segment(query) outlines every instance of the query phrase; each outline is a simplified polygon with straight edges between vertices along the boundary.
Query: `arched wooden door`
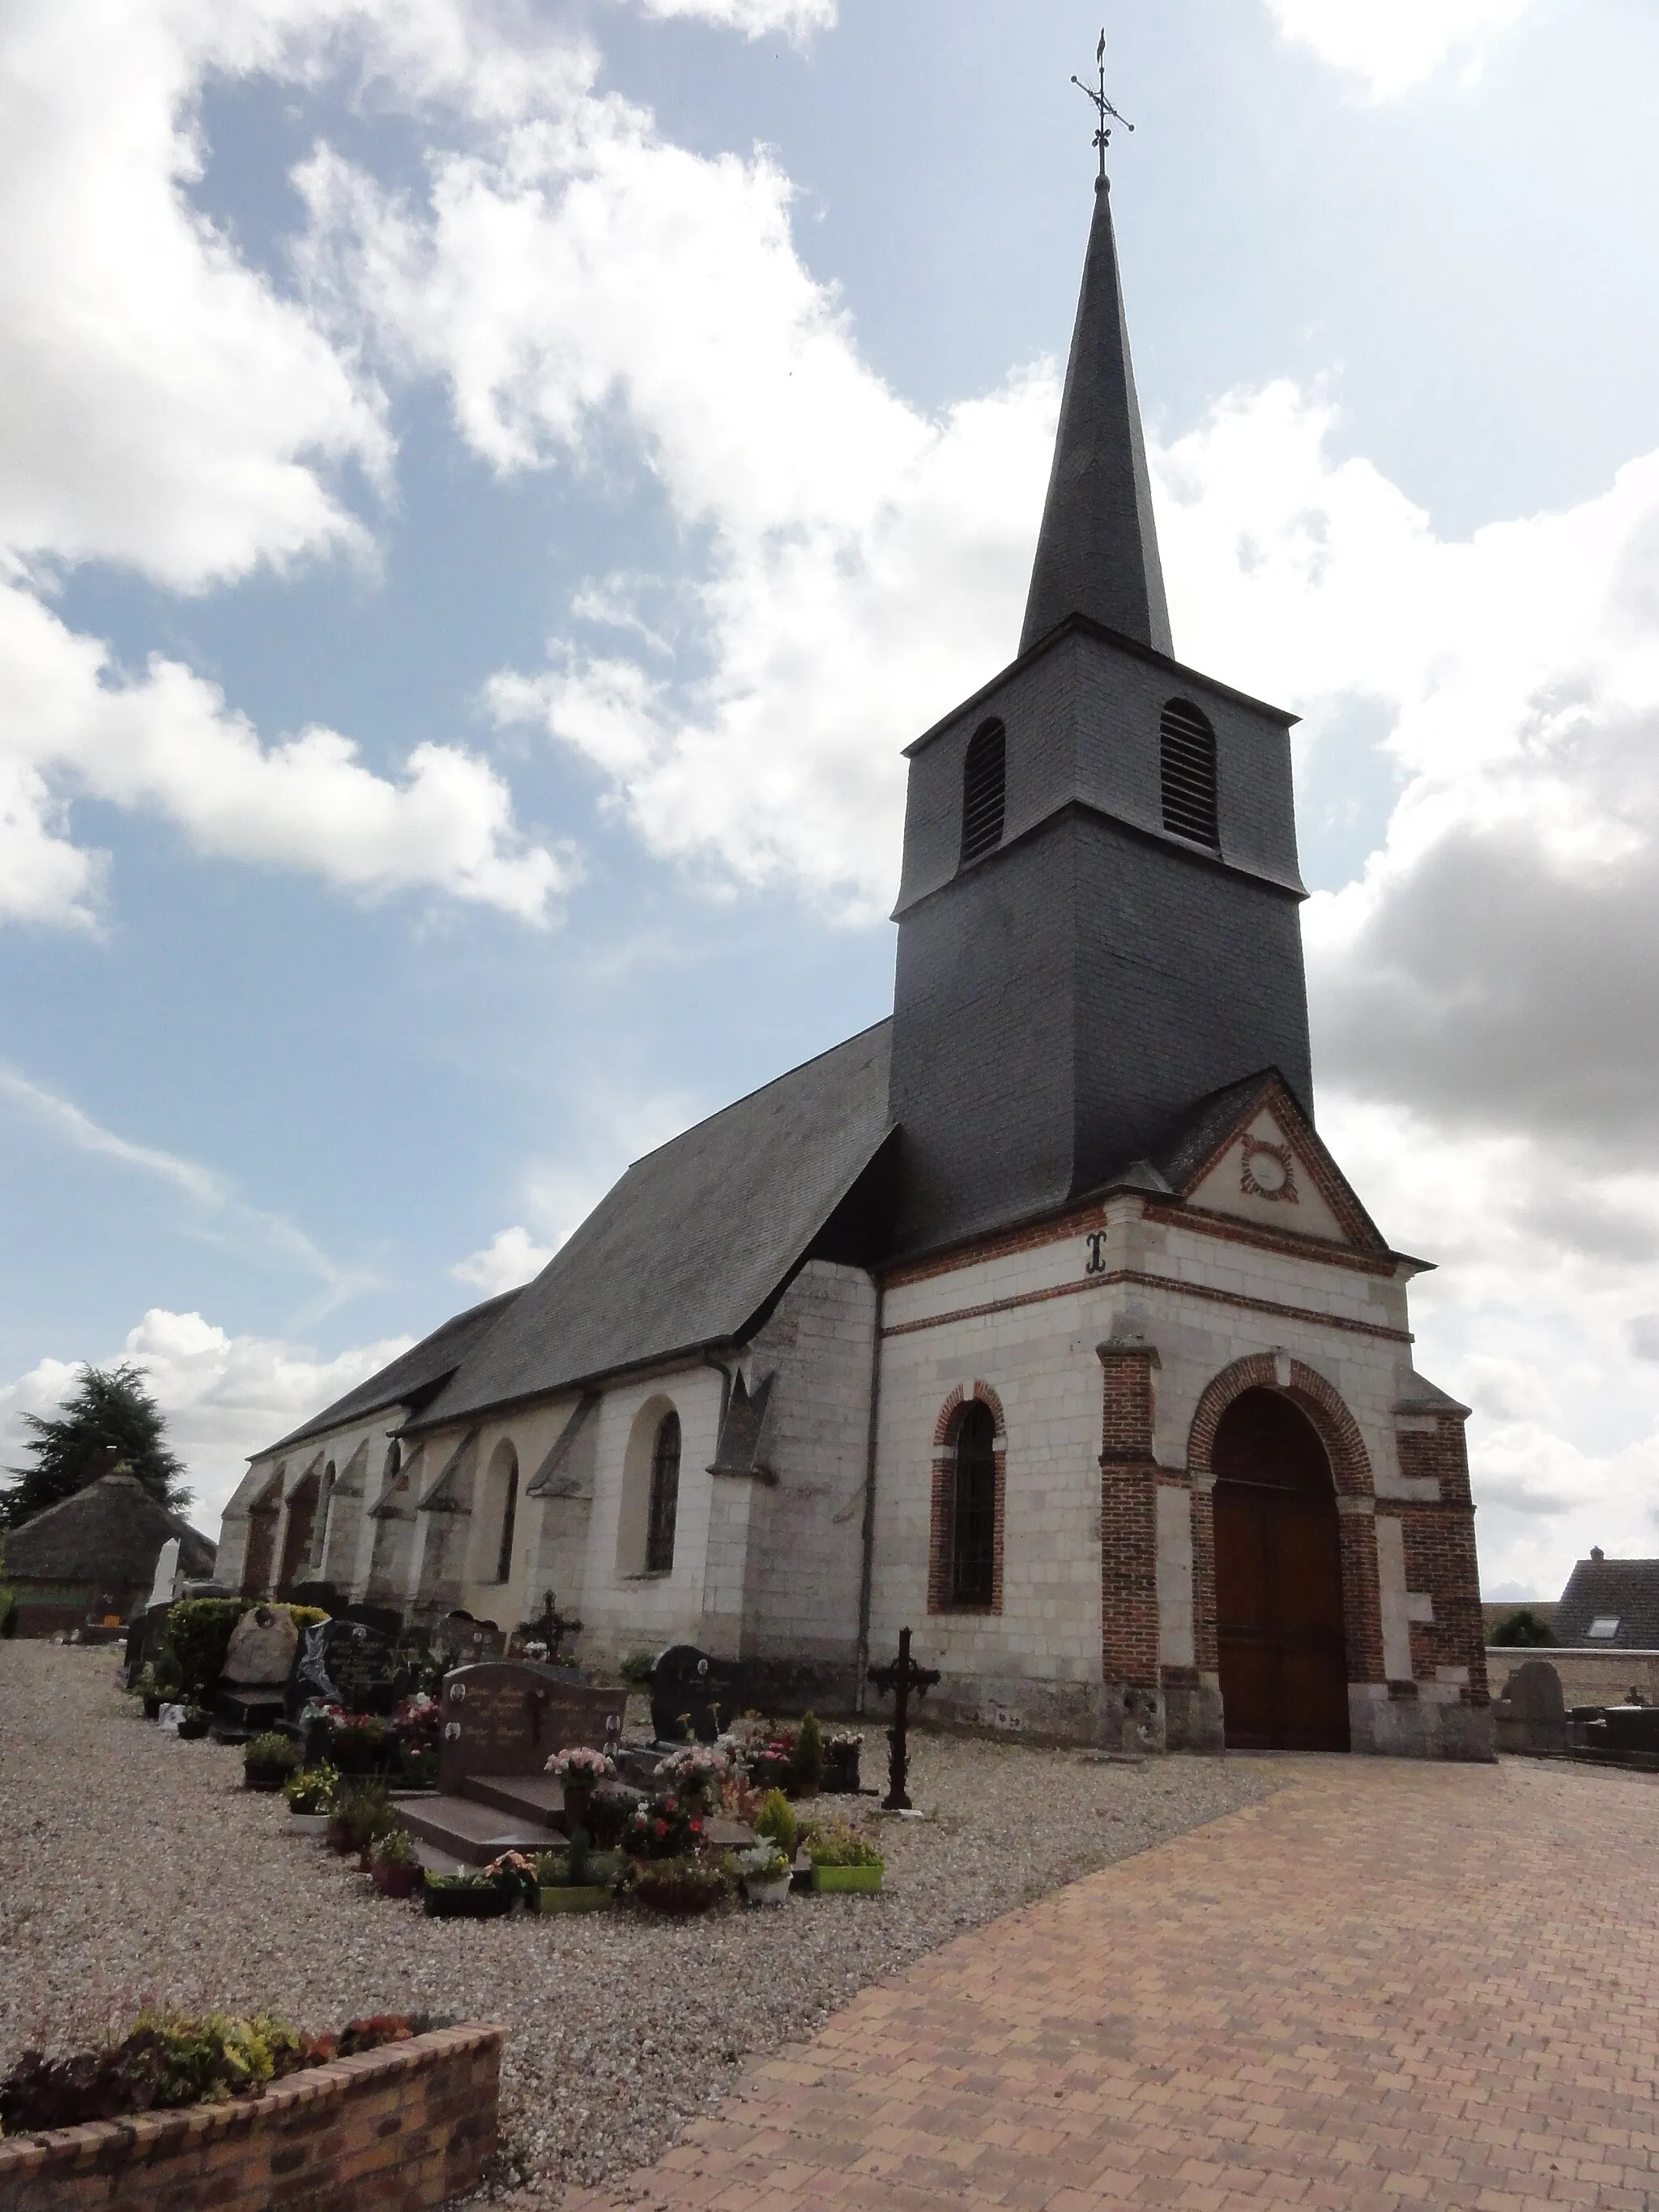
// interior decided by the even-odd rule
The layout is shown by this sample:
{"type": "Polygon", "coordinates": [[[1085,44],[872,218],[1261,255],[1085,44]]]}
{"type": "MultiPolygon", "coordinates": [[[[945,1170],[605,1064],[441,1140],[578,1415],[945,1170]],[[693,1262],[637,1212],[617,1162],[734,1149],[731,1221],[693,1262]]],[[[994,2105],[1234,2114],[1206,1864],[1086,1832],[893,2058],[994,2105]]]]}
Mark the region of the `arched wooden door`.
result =
{"type": "Polygon", "coordinates": [[[1222,1415],[1213,1449],[1217,1610],[1224,1738],[1229,1747],[1347,1751],[1350,1743],[1339,1528],[1332,1470],[1318,1432],[1292,1401],[1273,1391],[1257,1388],[1242,1394],[1222,1415]]]}

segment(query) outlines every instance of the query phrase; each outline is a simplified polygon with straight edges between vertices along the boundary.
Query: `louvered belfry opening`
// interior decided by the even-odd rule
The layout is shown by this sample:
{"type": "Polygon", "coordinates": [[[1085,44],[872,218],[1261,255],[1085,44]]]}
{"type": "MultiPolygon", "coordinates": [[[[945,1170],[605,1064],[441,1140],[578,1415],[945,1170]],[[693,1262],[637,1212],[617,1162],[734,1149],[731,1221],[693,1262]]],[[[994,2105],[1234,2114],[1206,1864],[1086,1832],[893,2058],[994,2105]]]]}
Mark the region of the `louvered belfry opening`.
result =
{"type": "Polygon", "coordinates": [[[1213,728],[1203,713],[1188,701],[1177,698],[1168,702],[1160,718],[1162,822],[1166,831],[1212,848],[1218,847],[1216,739],[1213,728]]]}
{"type": "Polygon", "coordinates": [[[995,848],[1002,840],[1005,814],[1006,771],[1006,732],[1003,723],[994,720],[983,724],[970,740],[964,760],[961,861],[965,864],[995,848]]]}

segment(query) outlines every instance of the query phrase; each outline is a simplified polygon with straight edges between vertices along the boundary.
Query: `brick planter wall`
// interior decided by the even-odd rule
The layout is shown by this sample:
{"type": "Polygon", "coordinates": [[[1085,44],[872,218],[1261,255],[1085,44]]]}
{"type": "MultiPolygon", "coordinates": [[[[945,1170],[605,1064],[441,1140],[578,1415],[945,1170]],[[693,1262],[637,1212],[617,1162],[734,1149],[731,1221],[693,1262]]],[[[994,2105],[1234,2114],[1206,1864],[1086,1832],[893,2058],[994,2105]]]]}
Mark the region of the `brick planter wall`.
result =
{"type": "Polygon", "coordinates": [[[441,2031],[289,2076],[260,2096],[145,2114],[128,2119],[0,2141],[0,2203],[9,2212],[422,2212],[477,2187],[495,2147],[501,2028],[466,2025],[441,2031]]]}

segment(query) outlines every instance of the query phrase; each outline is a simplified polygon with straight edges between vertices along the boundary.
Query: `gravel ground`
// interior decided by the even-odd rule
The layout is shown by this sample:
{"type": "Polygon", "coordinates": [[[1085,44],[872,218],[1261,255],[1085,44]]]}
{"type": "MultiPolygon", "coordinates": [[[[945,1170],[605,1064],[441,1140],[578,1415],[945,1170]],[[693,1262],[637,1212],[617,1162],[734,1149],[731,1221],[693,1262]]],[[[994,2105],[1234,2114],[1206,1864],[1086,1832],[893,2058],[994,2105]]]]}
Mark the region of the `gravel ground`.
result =
{"type": "Polygon", "coordinates": [[[953,1937],[1074,1878],[1259,1799],[1277,1784],[1272,1766],[1255,1761],[1172,1759],[1132,1768],[1059,1752],[913,1735],[911,1793],[926,1820],[877,1821],[888,1864],[885,1893],[875,1898],[792,1898],[782,1910],[726,1909],[687,1923],[637,1912],[486,1923],[439,1922],[375,1896],[365,1877],[290,1829],[283,1799],[244,1792],[234,1749],[162,1738],[114,1686],[110,1651],[0,1642],[0,1828],[8,1844],[0,1907],[0,2071],[31,2041],[64,2048],[121,2028],[146,2001],[198,2009],[271,2009],[317,2030],[374,2010],[419,2010],[505,2024],[501,2192],[522,2207],[556,2207],[565,2184],[611,2181],[660,2154],[685,2124],[725,2094],[744,2061],[806,2035],[857,1991],[953,1937]]]}

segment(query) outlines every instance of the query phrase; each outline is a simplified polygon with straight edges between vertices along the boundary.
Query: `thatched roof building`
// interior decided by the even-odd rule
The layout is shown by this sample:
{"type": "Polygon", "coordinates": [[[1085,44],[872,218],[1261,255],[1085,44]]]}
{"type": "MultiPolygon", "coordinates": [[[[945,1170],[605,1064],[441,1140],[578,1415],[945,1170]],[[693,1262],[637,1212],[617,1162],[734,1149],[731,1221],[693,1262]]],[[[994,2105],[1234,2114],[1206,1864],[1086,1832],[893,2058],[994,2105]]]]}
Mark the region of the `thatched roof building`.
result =
{"type": "Polygon", "coordinates": [[[45,1509],[5,1537],[4,1577],[19,1601],[16,1632],[27,1636],[47,1635],[117,1615],[123,1620],[148,1597],[161,1552],[170,1538],[179,1538],[180,1570],[191,1579],[208,1578],[213,1571],[216,1547],[163,1505],[130,1473],[114,1472],[102,1476],[62,1502],[45,1509]]]}

